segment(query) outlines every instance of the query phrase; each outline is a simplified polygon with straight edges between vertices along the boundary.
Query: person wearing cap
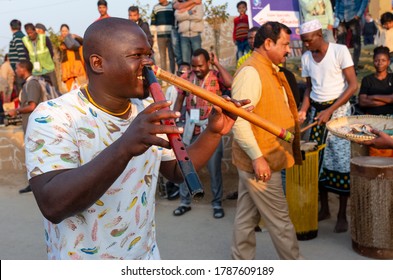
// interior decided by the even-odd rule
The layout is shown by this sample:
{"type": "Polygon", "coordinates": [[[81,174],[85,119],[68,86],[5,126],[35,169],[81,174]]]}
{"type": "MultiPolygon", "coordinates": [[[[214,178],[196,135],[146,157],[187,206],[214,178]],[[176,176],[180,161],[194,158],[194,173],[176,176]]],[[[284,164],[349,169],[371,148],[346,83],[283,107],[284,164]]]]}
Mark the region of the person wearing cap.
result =
{"type": "Polygon", "coordinates": [[[36,32],[39,34],[43,34],[45,35],[47,30],[45,26],[46,25],[40,24],[42,23],[37,23],[35,26],[36,32]]]}
{"type": "Polygon", "coordinates": [[[302,22],[306,22],[314,19],[318,19],[321,23],[323,32],[324,39],[329,42],[335,43],[333,32],[334,19],[332,5],[330,0],[299,0],[300,12],[302,22]]]}
{"type": "Polygon", "coordinates": [[[233,229],[233,240],[231,248],[233,259],[254,259],[256,254],[256,242],[255,229],[261,217],[265,223],[279,258],[284,259],[301,259],[301,256],[295,230],[288,213],[288,206],[283,190],[282,183],[281,170],[301,163],[299,127],[297,120],[298,110],[291,89],[284,73],[280,72],[278,65],[285,62],[287,56],[290,52],[290,38],[291,30],[285,25],[278,22],[267,22],[258,29],[255,37],[254,48],[250,58],[246,60],[236,72],[232,86],[232,97],[249,99],[254,107],[253,112],[265,119],[289,131],[295,135],[293,143],[289,143],[279,139],[270,133],[240,118],[235,123],[233,128],[232,161],[236,167],[239,175],[238,195],[235,219],[233,229]]]}
{"type": "Polygon", "coordinates": [[[349,100],[358,88],[354,65],[348,48],[344,45],[326,42],[323,38],[321,24],[317,19],[303,23],[300,27],[300,33],[303,43],[307,50],[302,56],[302,77],[306,78],[306,88],[301,108],[299,112],[299,121],[303,123],[310,108],[310,122],[318,121],[317,126],[313,127],[310,136],[310,141],[316,141],[318,145],[327,144],[321,155],[320,162],[319,189],[321,206],[318,219],[322,220],[330,217],[328,201],[328,192],[339,193],[340,201],[339,211],[334,231],[338,233],[347,231],[348,227],[346,216],[347,199],[350,193],[350,159],[351,155],[350,142],[344,139],[336,137],[326,130],[325,124],[331,119],[350,115],[351,111],[349,100]]]}

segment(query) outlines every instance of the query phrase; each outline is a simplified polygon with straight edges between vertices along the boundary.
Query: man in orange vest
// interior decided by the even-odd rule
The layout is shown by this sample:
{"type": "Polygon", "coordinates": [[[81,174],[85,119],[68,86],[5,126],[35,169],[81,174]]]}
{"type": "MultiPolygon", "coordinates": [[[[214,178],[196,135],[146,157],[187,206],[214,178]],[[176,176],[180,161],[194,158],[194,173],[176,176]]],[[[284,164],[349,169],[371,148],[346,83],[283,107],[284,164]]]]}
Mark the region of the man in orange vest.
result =
{"type": "Polygon", "coordinates": [[[234,139],[232,150],[233,162],[238,169],[239,177],[237,208],[234,227],[232,254],[232,259],[255,259],[256,241],[254,228],[258,225],[260,218],[264,220],[279,257],[283,259],[301,259],[295,230],[288,213],[288,207],[282,186],[281,170],[301,162],[299,135],[299,126],[297,120],[298,112],[292,92],[284,73],[280,72],[278,65],[285,62],[286,57],[290,51],[290,38],[291,30],[286,26],[277,22],[267,22],[259,28],[255,36],[254,51],[248,60],[244,62],[235,75],[232,90],[233,97],[250,99],[256,114],[289,131],[295,135],[293,143],[287,143],[266,131],[242,119],[238,119],[233,127],[234,139]]]}

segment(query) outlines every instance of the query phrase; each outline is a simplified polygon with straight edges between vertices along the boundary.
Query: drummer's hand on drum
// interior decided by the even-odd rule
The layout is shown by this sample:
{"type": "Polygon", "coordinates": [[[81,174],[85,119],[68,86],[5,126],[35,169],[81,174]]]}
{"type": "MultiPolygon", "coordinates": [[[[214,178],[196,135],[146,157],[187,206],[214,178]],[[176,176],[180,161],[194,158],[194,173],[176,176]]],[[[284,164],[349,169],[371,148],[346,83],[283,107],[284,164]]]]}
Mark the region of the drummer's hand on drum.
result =
{"type": "Polygon", "coordinates": [[[331,116],[333,112],[332,112],[328,109],[326,109],[322,111],[314,118],[317,122],[318,120],[318,125],[323,125],[327,123],[330,119],[331,116]]]}
{"type": "Polygon", "coordinates": [[[266,182],[270,180],[271,176],[271,171],[269,166],[267,162],[264,158],[263,156],[260,157],[252,161],[254,171],[255,175],[257,181],[261,180],[264,182],[266,182]]]}
{"type": "Polygon", "coordinates": [[[372,129],[371,132],[377,135],[377,137],[371,140],[367,140],[360,143],[362,144],[367,145],[377,148],[382,149],[393,149],[393,138],[392,138],[387,134],[381,131],[374,129],[372,129]]]}

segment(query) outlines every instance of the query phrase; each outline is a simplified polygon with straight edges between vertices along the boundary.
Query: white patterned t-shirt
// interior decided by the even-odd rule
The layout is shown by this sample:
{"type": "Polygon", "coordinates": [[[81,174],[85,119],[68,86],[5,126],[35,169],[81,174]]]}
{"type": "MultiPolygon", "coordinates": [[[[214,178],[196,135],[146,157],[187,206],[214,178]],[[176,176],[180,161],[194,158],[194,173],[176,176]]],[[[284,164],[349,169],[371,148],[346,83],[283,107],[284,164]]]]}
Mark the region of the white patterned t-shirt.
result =
{"type": "MultiPolygon", "coordinates": [[[[49,259],[159,259],[160,255],[156,244],[155,219],[155,194],[160,162],[175,159],[173,151],[152,145],[144,154],[132,158],[124,171],[100,199],[84,211],[66,219],[58,224],[54,224],[44,218],[45,237],[49,259]]],[[[93,106],[78,89],[56,99],[41,103],[31,115],[25,139],[26,149],[26,164],[29,178],[51,171],[76,168],[90,161],[122,135],[136,117],[149,103],[145,100],[132,99],[132,112],[130,117],[125,120],[106,113],[93,106]]]]}

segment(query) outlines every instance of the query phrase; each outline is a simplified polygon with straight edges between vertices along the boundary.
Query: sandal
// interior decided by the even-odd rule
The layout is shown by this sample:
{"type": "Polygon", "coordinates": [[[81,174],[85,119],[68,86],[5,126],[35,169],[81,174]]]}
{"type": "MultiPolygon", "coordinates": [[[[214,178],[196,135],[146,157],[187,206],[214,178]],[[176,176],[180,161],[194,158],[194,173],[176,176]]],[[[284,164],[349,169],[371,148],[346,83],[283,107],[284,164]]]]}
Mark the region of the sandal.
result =
{"type": "Polygon", "coordinates": [[[173,211],[174,216],[180,216],[191,210],[191,207],[189,206],[180,206],[173,211]]]}

